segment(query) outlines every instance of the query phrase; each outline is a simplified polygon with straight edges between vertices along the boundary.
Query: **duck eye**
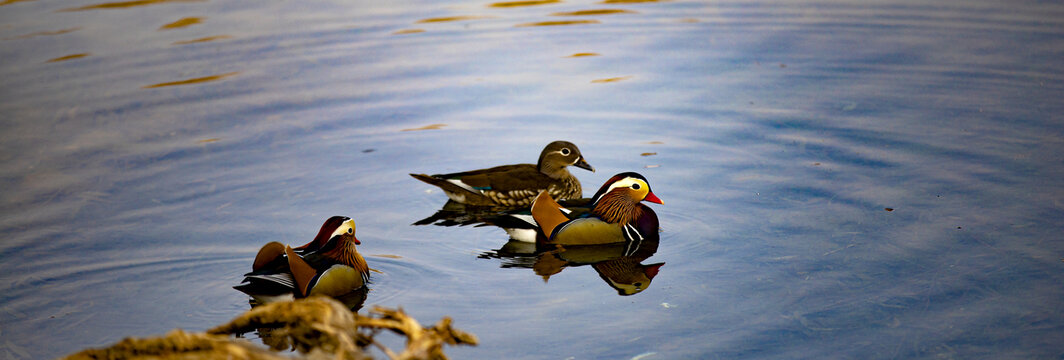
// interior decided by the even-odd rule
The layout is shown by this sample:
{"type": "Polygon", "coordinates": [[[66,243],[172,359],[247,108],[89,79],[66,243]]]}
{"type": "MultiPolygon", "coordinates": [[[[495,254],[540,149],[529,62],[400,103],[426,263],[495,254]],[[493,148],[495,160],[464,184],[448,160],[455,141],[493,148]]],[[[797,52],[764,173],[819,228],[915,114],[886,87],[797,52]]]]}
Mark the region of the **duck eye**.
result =
{"type": "Polygon", "coordinates": [[[563,156],[567,156],[570,155],[571,152],[570,149],[566,148],[564,148],[560,151],[563,156]]]}
{"type": "Polygon", "coordinates": [[[353,228],[348,228],[347,232],[348,234],[352,234],[354,230],[353,228]]]}
{"type": "Polygon", "coordinates": [[[638,184],[633,184],[631,187],[631,188],[636,190],[640,189],[640,185],[638,184]]]}

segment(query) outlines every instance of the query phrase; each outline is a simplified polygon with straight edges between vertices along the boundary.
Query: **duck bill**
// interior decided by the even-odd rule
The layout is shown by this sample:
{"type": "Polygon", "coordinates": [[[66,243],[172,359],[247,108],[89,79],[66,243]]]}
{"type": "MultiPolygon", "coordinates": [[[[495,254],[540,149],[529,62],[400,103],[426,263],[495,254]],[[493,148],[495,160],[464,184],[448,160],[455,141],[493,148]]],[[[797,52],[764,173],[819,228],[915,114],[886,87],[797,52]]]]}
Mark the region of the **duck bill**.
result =
{"type": "Polygon", "coordinates": [[[650,192],[648,192],[647,196],[643,199],[646,201],[663,205],[663,201],[657,197],[654,193],[650,192]]]}
{"type": "Polygon", "coordinates": [[[585,160],[582,156],[572,165],[595,173],[595,169],[589,164],[585,160]]]}
{"type": "Polygon", "coordinates": [[[653,279],[659,272],[661,267],[665,264],[663,261],[662,263],[658,263],[649,265],[644,269],[644,272],[649,279],[653,279]]]}
{"type": "Polygon", "coordinates": [[[354,244],[359,245],[361,245],[360,239],[359,241],[354,235],[351,235],[351,240],[354,244]]]}

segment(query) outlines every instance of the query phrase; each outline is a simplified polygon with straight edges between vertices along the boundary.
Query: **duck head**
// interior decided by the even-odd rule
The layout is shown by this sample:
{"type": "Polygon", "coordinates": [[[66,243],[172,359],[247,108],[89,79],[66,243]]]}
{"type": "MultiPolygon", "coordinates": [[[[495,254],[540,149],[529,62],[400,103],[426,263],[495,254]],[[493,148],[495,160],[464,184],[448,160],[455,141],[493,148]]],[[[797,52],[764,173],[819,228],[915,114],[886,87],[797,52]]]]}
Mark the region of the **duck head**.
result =
{"type": "Polygon", "coordinates": [[[664,204],[652,191],[646,178],[636,172],[624,172],[614,176],[605,183],[591,199],[592,212],[608,222],[614,223],[631,221],[630,217],[638,215],[639,210],[637,206],[642,200],[659,204],[664,204]]]}
{"type": "Polygon", "coordinates": [[[540,171],[554,178],[560,178],[565,172],[565,167],[569,166],[573,166],[594,172],[594,168],[589,164],[586,161],[575,144],[567,141],[554,141],[546,146],[540,154],[537,166],[540,171]]]}
{"type": "Polygon", "coordinates": [[[346,241],[352,242],[357,245],[362,244],[355,236],[356,225],[351,218],[344,216],[333,216],[325,221],[318,233],[312,241],[294,249],[304,252],[318,251],[327,245],[334,245],[339,242],[346,241]],[[333,242],[334,238],[338,241],[333,242]]]}

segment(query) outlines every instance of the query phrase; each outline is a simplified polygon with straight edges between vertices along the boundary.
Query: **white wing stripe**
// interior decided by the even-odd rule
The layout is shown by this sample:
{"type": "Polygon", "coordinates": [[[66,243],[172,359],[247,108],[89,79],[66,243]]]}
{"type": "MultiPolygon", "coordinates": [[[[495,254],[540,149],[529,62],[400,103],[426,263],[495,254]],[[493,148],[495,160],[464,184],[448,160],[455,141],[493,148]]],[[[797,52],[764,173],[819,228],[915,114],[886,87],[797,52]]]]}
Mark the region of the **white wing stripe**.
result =
{"type": "Polygon", "coordinates": [[[281,285],[286,287],[295,288],[294,280],[290,274],[286,273],[280,273],[278,274],[249,275],[248,274],[247,278],[254,278],[267,281],[273,282],[281,285]]]}

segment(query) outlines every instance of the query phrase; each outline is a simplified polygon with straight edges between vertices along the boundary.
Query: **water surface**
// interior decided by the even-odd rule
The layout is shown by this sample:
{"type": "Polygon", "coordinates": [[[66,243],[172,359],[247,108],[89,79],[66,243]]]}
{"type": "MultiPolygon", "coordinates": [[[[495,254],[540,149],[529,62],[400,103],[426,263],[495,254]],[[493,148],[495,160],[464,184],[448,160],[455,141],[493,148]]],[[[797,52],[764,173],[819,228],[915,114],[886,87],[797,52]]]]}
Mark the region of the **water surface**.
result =
{"type": "Polygon", "coordinates": [[[933,5],[899,1],[856,2],[684,1],[345,2],[10,0],[0,3],[0,122],[0,239],[0,353],[5,358],[47,358],[172,329],[203,330],[227,320],[248,308],[246,296],[233,290],[259,247],[269,240],[302,245],[331,214],[352,216],[375,275],[366,305],[400,306],[426,324],[451,315],[457,327],[479,335],[482,346],[447,350],[455,358],[561,359],[566,358],[1059,358],[1064,355],[1064,242],[1064,85],[1064,6],[1048,2],[969,2],[933,5]],[[544,145],[559,138],[575,142],[598,172],[575,171],[588,195],[616,172],[639,171],[666,205],[651,204],[662,220],[662,240],[643,265],[665,263],[644,291],[622,297],[593,266],[577,262],[544,280],[529,256],[499,256],[509,237],[498,227],[410,225],[440,209],[447,197],[407,173],[444,173],[533,160],[544,145]]]}

